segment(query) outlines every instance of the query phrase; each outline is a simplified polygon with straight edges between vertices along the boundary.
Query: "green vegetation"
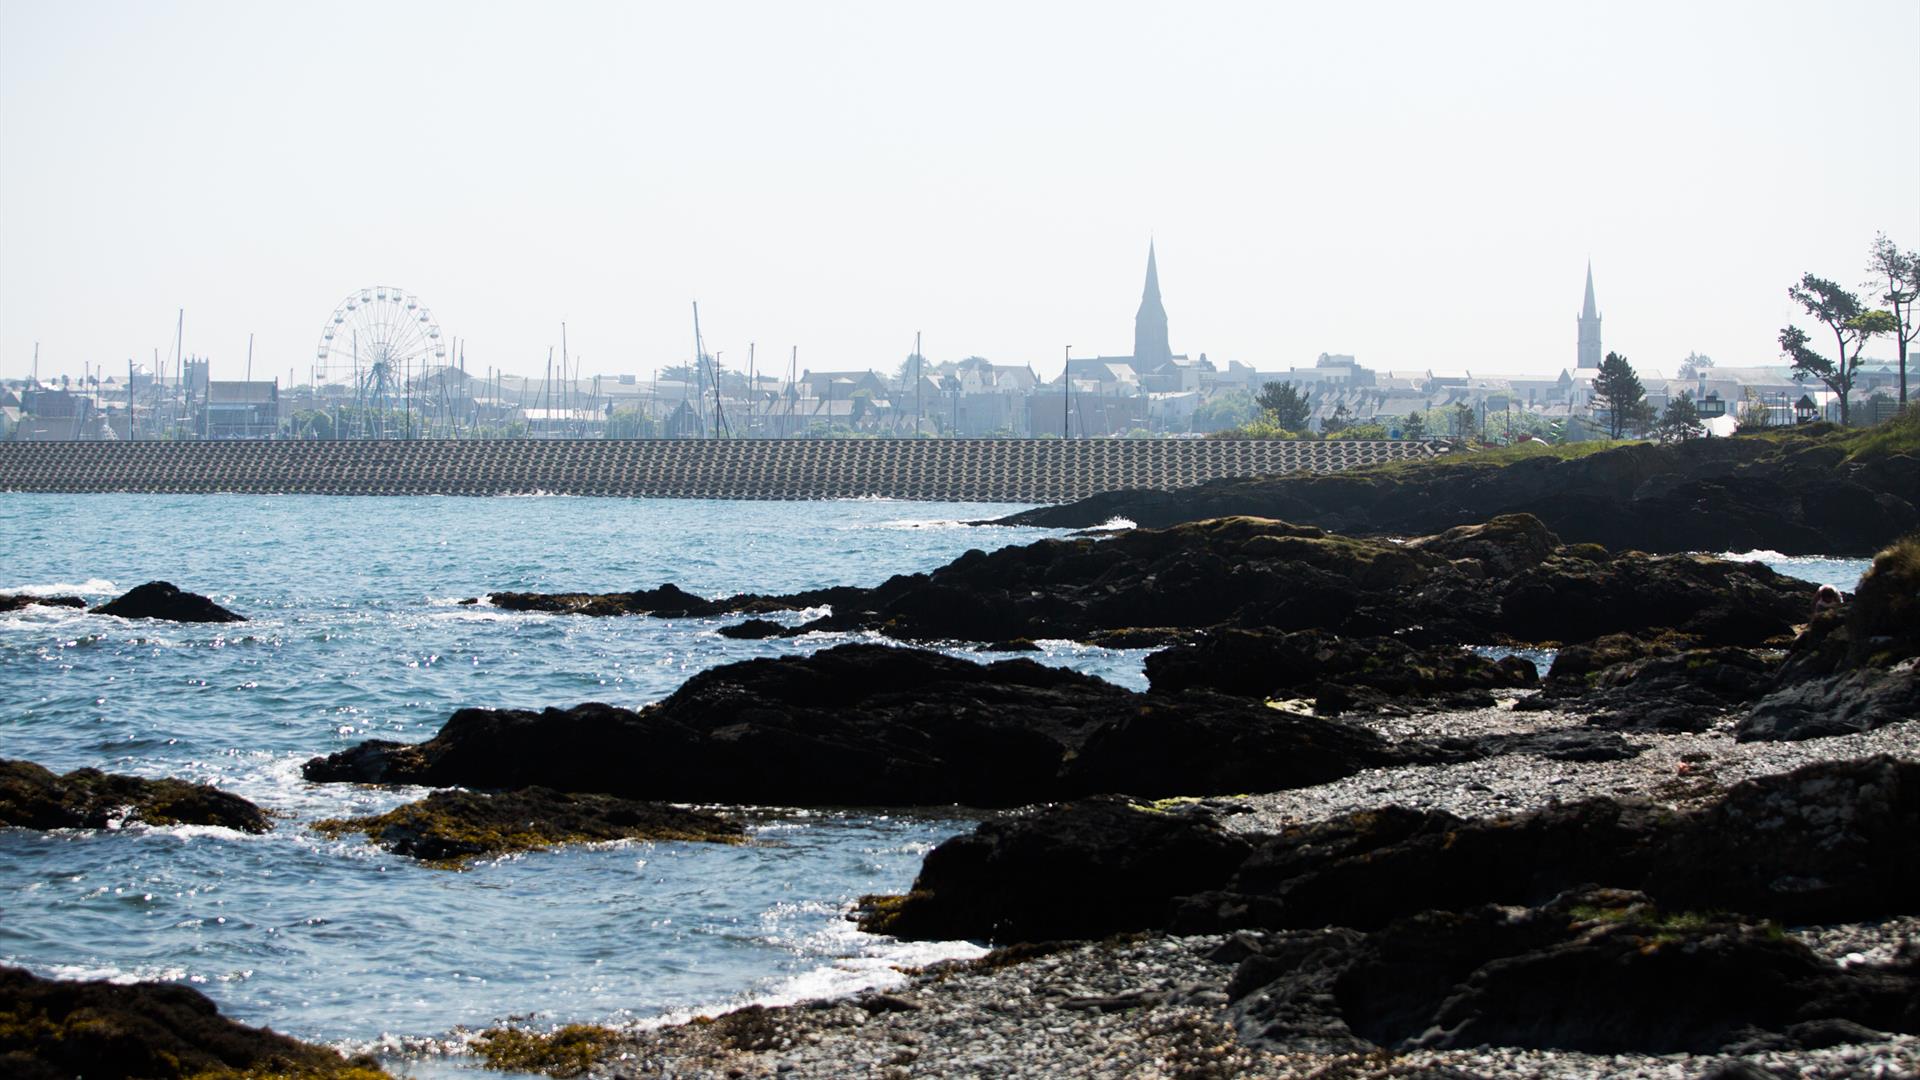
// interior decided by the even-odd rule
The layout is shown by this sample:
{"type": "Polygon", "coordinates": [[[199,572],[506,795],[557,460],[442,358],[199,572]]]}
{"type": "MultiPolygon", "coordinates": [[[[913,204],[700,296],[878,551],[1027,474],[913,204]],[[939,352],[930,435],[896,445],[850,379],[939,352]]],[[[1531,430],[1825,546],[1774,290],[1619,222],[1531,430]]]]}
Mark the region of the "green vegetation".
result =
{"type": "Polygon", "coordinates": [[[1609,351],[1603,360],[1593,384],[1593,404],[1596,409],[1605,409],[1609,416],[1609,432],[1612,438],[1619,439],[1627,432],[1640,429],[1653,419],[1652,411],[1645,399],[1644,389],[1635,371],[1623,355],[1609,351]]]}
{"type": "Polygon", "coordinates": [[[565,1026],[549,1034],[540,1034],[512,1027],[491,1029],[477,1035],[474,1046],[488,1068],[505,1071],[536,1072],[565,1079],[583,1075],[594,1065],[607,1058],[623,1038],[619,1033],[603,1026],[576,1024],[565,1026]]]}
{"type": "Polygon", "coordinates": [[[1311,413],[1311,403],[1308,395],[1300,392],[1290,382],[1266,382],[1256,400],[1263,416],[1282,429],[1298,433],[1306,429],[1311,413]]]}
{"type": "Polygon", "coordinates": [[[1779,332],[1779,344],[1790,359],[1795,379],[1818,379],[1838,396],[1843,427],[1849,420],[1849,396],[1861,366],[1861,355],[1869,339],[1880,334],[1901,334],[1903,329],[1899,320],[1887,311],[1867,308],[1857,296],[1833,282],[1807,272],[1798,284],[1788,287],[1789,297],[1799,303],[1815,320],[1823,324],[1835,336],[1836,354],[1831,359],[1811,349],[1808,333],[1791,324],[1779,332]]]}
{"type": "Polygon", "coordinates": [[[1690,393],[1684,392],[1680,397],[1671,401],[1655,429],[1655,435],[1662,442],[1682,441],[1703,436],[1705,430],[1690,393]]]}
{"type": "Polygon", "coordinates": [[[466,791],[436,791],[426,798],[379,815],[362,818],[321,820],[310,828],[329,837],[361,832],[392,850],[439,868],[457,869],[474,857],[517,851],[540,850],[557,845],[622,840],[743,843],[746,835],[738,824],[710,813],[587,793],[565,793],[534,788],[488,795],[466,791]]]}

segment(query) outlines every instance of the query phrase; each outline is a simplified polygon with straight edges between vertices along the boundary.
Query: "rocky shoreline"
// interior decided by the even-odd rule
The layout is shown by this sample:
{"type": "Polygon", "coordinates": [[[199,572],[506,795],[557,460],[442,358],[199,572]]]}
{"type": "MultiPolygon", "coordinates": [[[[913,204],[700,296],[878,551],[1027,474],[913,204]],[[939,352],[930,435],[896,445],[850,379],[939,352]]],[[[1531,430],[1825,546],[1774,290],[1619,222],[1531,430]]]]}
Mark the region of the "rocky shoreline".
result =
{"type": "MultiPolygon", "coordinates": [[[[910,973],[904,985],[856,997],[745,1011],[608,1039],[588,1074],[596,1076],[1073,1076],[1555,1078],[1855,1077],[1911,1075],[1920,1068],[1920,1037],[1837,1022],[1800,1029],[1801,1046],[1752,1035],[1717,1049],[1575,1049],[1503,1044],[1385,1049],[1355,1044],[1351,1031],[1248,1039],[1236,974],[1271,935],[1246,931],[1181,934],[1152,931],[1063,943],[1006,946],[982,959],[910,973]]],[[[1656,733],[1640,756],[1599,766],[1520,758],[1492,764],[1396,766],[1286,793],[1204,801],[1228,833],[1250,839],[1384,805],[1413,812],[1522,813],[1566,805],[1585,797],[1640,798],[1675,811],[1698,811],[1747,777],[1774,776],[1811,764],[1879,758],[1920,770],[1920,721],[1905,721],[1863,734],[1800,742],[1738,742],[1729,723],[1701,732],[1656,733]]],[[[1791,944],[1808,971],[1916,970],[1920,915],[1909,913],[1854,921],[1784,925],[1751,919],[1716,923],[1646,913],[1655,925],[1621,929],[1636,897],[1568,896],[1603,933],[1635,933],[1668,949],[1730,936],[1791,944]]],[[[1391,721],[1388,733],[1413,738],[1565,723],[1572,718],[1503,708],[1422,714],[1391,721]]],[[[1690,1016],[1732,984],[1709,983],[1679,1005],[1690,1016]]]]}
{"type": "MultiPolygon", "coordinates": [[[[1036,637],[1157,642],[1144,693],[1022,659],[979,664],[908,645],[857,644],[712,668],[646,708],[461,709],[424,743],[367,742],[305,763],[307,780],[452,788],[376,817],[318,823],[445,866],[494,851],[633,836],[736,841],[741,829],[721,815],[664,804],[1006,808],[929,852],[910,893],[868,898],[853,915],[871,933],[997,945],[983,961],[908,974],[905,987],[838,1000],[747,1010],[648,1031],[491,1032],[481,1038],[525,1069],[550,1052],[556,1075],[1041,1076],[1766,1076],[1789,1064],[1809,1075],[1899,1074],[1920,1067],[1920,870],[1920,538],[1889,546],[1850,599],[1739,561],[1569,544],[1533,515],[1509,514],[1407,540],[1374,539],[1242,516],[982,552],[877,586],[707,600],[670,586],[617,594],[495,594],[495,607],[597,616],[709,617],[830,606],[810,623],[745,623],[751,635],[863,630],[900,640],[1011,644],[1036,637]],[[1552,670],[1469,646],[1558,648],[1552,670]]],[[[136,789],[86,769],[64,777],[8,762],[13,800],[57,827],[101,827],[97,808],[149,800],[148,821],[186,820],[172,806],[219,792],[136,789]]]]}
{"type": "Polygon", "coordinates": [[[1662,445],[1634,443],[1576,458],[1543,453],[1502,464],[1480,464],[1472,454],[1338,474],[1219,479],[1176,490],[1117,490],[1003,517],[987,524],[1095,529],[1118,518],[1154,528],[1231,515],[1272,517],[1355,535],[1422,535],[1511,513],[1531,512],[1566,540],[1654,552],[1776,550],[1789,554],[1869,554],[1920,527],[1920,415],[1910,413],[1866,434],[1817,423],[1792,430],[1662,445]]]}

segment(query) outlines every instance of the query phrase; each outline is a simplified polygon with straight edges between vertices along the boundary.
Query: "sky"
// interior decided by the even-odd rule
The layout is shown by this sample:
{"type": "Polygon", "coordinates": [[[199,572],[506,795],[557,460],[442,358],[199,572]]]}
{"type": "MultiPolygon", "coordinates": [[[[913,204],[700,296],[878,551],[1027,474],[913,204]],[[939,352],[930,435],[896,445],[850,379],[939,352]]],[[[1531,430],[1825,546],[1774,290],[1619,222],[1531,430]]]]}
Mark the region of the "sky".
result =
{"type": "Polygon", "coordinates": [[[538,375],[562,336],[584,375],[645,374],[693,357],[692,302],[723,365],[817,370],[894,370],[922,332],[930,362],[980,355],[1055,376],[1063,356],[1128,355],[1150,239],[1156,246],[1173,350],[1273,372],[1343,352],[1376,369],[1554,373],[1573,364],[1585,271],[1591,259],[1607,349],[1669,376],[1690,351],[1729,365],[1776,363],[1778,330],[1797,315],[1785,289],[1807,271],[1859,287],[1875,233],[1920,249],[1920,10],[1914,0],[1642,3],[964,3],[331,2],[326,4],[0,0],[0,376],[54,375],[169,356],[181,308],[186,354],[210,357],[213,378],[243,378],[253,334],[253,377],[308,380],[323,326],[347,295],[382,284],[417,294],[472,371],[538,375]]]}

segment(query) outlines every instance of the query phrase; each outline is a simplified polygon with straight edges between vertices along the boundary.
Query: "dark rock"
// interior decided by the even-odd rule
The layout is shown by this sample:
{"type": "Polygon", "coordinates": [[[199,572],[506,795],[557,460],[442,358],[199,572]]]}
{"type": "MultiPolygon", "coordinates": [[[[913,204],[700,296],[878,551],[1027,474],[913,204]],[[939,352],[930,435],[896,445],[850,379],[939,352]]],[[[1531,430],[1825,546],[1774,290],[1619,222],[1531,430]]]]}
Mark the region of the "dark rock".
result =
{"type": "Polygon", "coordinates": [[[1162,648],[1199,639],[1201,632],[1191,629],[1167,627],[1129,627],[1109,630],[1096,630],[1087,634],[1083,639],[1087,644],[1116,649],[1162,648]]]}
{"type": "Polygon", "coordinates": [[[669,801],[809,805],[1018,805],[1122,789],[1148,796],[1229,793],[1315,784],[1401,759],[1378,735],[1336,721],[1296,716],[1215,694],[1143,695],[1079,674],[1015,658],[986,665],[919,650],[856,643],[801,657],[753,660],[703,671],[662,702],[636,712],[596,703],[540,712],[461,709],[430,741],[410,746],[375,740],[305,765],[308,779],[504,789],[537,786],[669,801]]]}
{"type": "Polygon", "coordinates": [[[1531,904],[1586,882],[1642,890],[1668,905],[1730,911],[1800,923],[1837,922],[1905,914],[1920,891],[1920,764],[1879,757],[1857,761],[1817,763],[1786,774],[1742,782],[1705,810],[1681,815],[1635,801],[1590,799],[1509,817],[1465,821],[1443,812],[1387,807],[1299,827],[1262,841],[1222,890],[1193,895],[1181,903],[1172,928],[1184,932],[1339,925],[1368,929],[1426,909],[1465,910],[1482,903],[1531,904]]]}
{"type": "Polygon", "coordinates": [[[1646,877],[1670,816],[1644,803],[1591,798],[1510,817],[1464,820],[1447,813],[1390,806],[1305,825],[1263,840],[1221,891],[1193,893],[1178,909],[1172,925],[1178,932],[1213,932],[1243,928],[1306,928],[1333,925],[1370,929],[1427,909],[1462,911],[1488,903],[1533,904],[1583,883],[1636,884],[1646,877]]]}
{"type": "Polygon", "coordinates": [[[322,1080],[373,1080],[384,1075],[370,1059],[347,1059],[332,1050],[223,1018],[209,998],[188,986],[154,983],[126,985],[41,979],[19,968],[0,967],[0,1073],[21,1080],[62,1080],[78,1076],[181,1080],[190,1077],[285,1075],[322,1080]]]}
{"type": "Polygon", "coordinates": [[[1223,628],[1192,644],[1170,648],[1149,656],[1144,667],[1154,691],[1175,692],[1198,688],[1251,696],[1316,696],[1329,687],[1366,687],[1397,696],[1428,697],[1451,691],[1533,686],[1538,680],[1533,663],[1517,656],[1495,661],[1457,647],[1416,648],[1389,637],[1349,638],[1319,630],[1277,632],[1223,628]]]}
{"type": "Polygon", "coordinates": [[[561,844],[620,840],[741,842],[745,836],[742,826],[712,813],[597,794],[566,794],[539,787],[507,792],[440,791],[380,815],[353,819],[331,819],[318,822],[312,827],[325,834],[363,833],[388,850],[430,863],[453,866],[479,856],[545,848],[561,844]]]}
{"type": "Polygon", "coordinates": [[[1611,556],[1592,550],[1549,552],[1553,537],[1534,519],[1515,513],[1475,527],[1405,544],[1347,537],[1277,520],[1237,517],[1119,533],[1108,539],[1047,540],[988,553],[971,551],[929,574],[898,576],[872,589],[841,588],[773,597],[748,594],[709,602],[667,586],[645,593],[559,596],[495,595],[495,603],[512,608],[598,613],[715,614],[828,606],[832,611],[799,631],[877,631],[901,640],[992,642],[1059,638],[1123,646],[1221,626],[1276,632],[1316,630],[1352,638],[1397,637],[1410,649],[1514,641],[1575,641],[1617,631],[1684,630],[1711,644],[1746,645],[1789,633],[1810,607],[1814,587],[1759,566],[1704,557],[1611,556]]]}
{"type": "Polygon", "coordinates": [[[141,585],[113,600],[92,609],[93,614],[111,615],[132,619],[154,619],[181,622],[225,623],[247,621],[244,617],[226,609],[206,597],[181,591],[169,582],[159,581],[141,585]]]}
{"type": "Polygon", "coordinates": [[[38,829],[75,828],[105,828],[120,816],[158,826],[181,824],[222,826],[252,833],[265,833],[273,827],[266,813],[249,801],[209,786],[173,779],[149,780],[86,768],[59,775],[28,761],[0,759],[0,825],[38,829]]]}
{"type": "Polygon", "coordinates": [[[1220,829],[1210,813],[1188,806],[1151,807],[1107,796],[1046,808],[1015,818],[985,822],[970,834],[944,842],[928,854],[910,893],[903,897],[868,897],[860,917],[862,929],[911,939],[934,940],[967,938],[998,943],[1100,937],[1119,932],[1165,926],[1174,896],[1200,882],[1222,883],[1249,850],[1247,842],[1220,829]]]}
{"type": "Polygon", "coordinates": [[[1498,629],[1515,639],[1525,641],[1584,641],[1621,632],[1648,633],[1669,628],[1708,645],[1752,646],[1792,634],[1811,608],[1815,586],[1780,575],[1757,563],[1739,563],[1701,555],[1646,556],[1629,553],[1601,562],[1557,557],[1518,573],[1506,584],[1499,597],[1498,629]]]}
{"type": "Polygon", "coordinates": [[[1643,888],[1666,905],[1736,911],[1799,925],[1863,920],[1915,913],[1915,898],[1920,898],[1920,763],[1880,757],[1814,764],[1784,774],[1750,779],[1734,786],[1717,802],[1690,816],[1666,840],[1643,888]]]}
{"type": "Polygon", "coordinates": [[[1758,700],[1736,726],[1736,738],[1742,741],[1791,741],[1857,733],[1920,717],[1920,671],[1910,660],[1889,670],[1864,668],[1783,687],[1758,700]]]}
{"type": "Polygon", "coordinates": [[[1594,684],[1586,678],[1608,668],[1631,661],[1679,653],[1698,646],[1698,640],[1668,630],[1649,635],[1630,632],[1607,634],[1594,639],[1565,645],[1557,653],[1545,682],[1545,688],[1550,691],[1571,687],[1577,692],[1594,684]]]}
{"type": "Polygon", "coordinates": [[[1218,480],[1175,491],[1134,490],[1103,493],[1065,506],[1044,507],[1003,518],[991,524],[1081,528],[1122,517],[1152,529],[1231,515],[1277,518],[1360,535],[1422,536],[1524,510],[1568,544],[1596,543],[1611,549],[1657,552],[1777,550],[1790,554],[1856,555],[1877,550],[1920,525],[1920,459],[1906,451],[1870,450],[1848,459],[1850,432],[1830,429],[1727,439],[1693,440],[1662,446],[1633,444],[1579,457],[1541,456],[1490,467],[1471,454],[1342,473],[1218,480]]]}
{"type": "Polygon", "coordinates": [[[1705,732],[1717,718],[1763,694],[1779,663],[1776,658],[1743,648],[1697,649],[1616,665],[1598,673],[1586,701],[1600,708],[1588,719],[1593,725],[1614,729],[1705,732]]]}
{"type": "Polygon", "coordinates": [[[1871,730],[1888,724],[1920,716],[1920,537],[1910,537],[1879,553],[1855,595],[1840,607],[1817,612],[1804,632],[1795,640],[1768,693],[1753,705],[1736,729],[1740,740],[1797,740],[1871,730]]]}
{"type": "Polygon", "coordinates": [[[0,613],[16,611],[29,606],[38,606],[76,608],[85,608],[85,600],[74,596],[41,596],[25,594],[0,594],[0,613]]]}
{"type": "Polygon", "coordinates": [[[1643,891],[1675,910],[1732,912],[1802,924],[1856,921],[1909,913],[1920,890],[1920,763],[1883,758],[1821,764],[1738,785],[1707,809],[1685,815],[1642,802],[1595,798],[1482,821],[1391,806],[1301,826],[1267,838],[1221,834],[1213,814],[1195,805],[1138,806],[1120,798],[1093,799],[990,822],[933,850],[907,897],[869,898],[863,927],[910,938],[964,937],[1005,941],[1099,936],[1122,930],[1216,933],[1252,929],[1378,928],[1428,911],[1471,912],[1485,905],[1537,905],[1590,884],[1643,891]],[[1183,845],[1198,862],[1183,863],[1164,853],[1183,845]]]}
{"type": "Polygon", "coordinates": [[[1842,969],[1774,930],[1715,916],[1663,913],[1634,893],[1582,889],[1513,916],[1497,908],[1418,914],[1367,934],[1337,930],[1271,935],[1238,969],[1228,991],[1237,999],[1229,1012],[1246,1042],[1294,1050],[1303,1036],[1329,1050],[1445,1050],[1491,1045],[1607,1053],[1710,1053],[1750,1044],[1756,1032],[1774,1032],[1780,1049],[1799,1049],[1851,1031],[1920,1029],[1920,967],[1842,969]]]}
{"type": "Polygon", "coordinates": [[[784,625],[768,620],[753,618],[740,623],[721,626],[717,631],[721,636],[734,639],[755,640],[785,636],[793,636],[794,630],[784,625]]]}
{"type": "Polygon", "coordinates": [[[1408,541],[1408,548],[1436,553],[1454,561],[1469,559],[1479,563],[1488,574],[1506,577],[1541,563],[1556,554],[1562,546],[1560,539],[1534,515],[1521,513],[1497,516],[1481,524],[1456,526],[1434,535],[1408,541]]]}
{"type": "Polygon", "coordinates": [[[1512,754],[1535,756],[1551,760],[1588,763],[1627,760],[1637,756],[1646,749],[1644,744],[1630,743],[1617,733],[1586,728],[1562,728],[1538,731],[1469,736],[1457,736],[1421,742],[1409,748],[1409,754],[1423,760],[1446,761],[1451,760],[1468,761],[1512,754]]]}
{"type": "Polygon", "coordinates": [[[731,613],[734,609],[686,592],[671,583],[655,589],[603,594],[571,593],[547,594],[519,592],[496,592],[487,598],[497,608],[510,611],[535,611],[604,616],[638,614],[665,617],[700,617],[731,613]]]}

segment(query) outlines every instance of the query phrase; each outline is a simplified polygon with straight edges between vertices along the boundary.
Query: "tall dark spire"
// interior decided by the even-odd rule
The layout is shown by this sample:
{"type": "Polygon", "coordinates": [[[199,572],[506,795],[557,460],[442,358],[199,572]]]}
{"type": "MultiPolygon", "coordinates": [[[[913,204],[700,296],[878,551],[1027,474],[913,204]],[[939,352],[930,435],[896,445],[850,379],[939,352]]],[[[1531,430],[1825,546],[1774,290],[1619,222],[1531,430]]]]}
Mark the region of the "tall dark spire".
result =
{"type": "Polygon", "coordinates": [[[1583,369],[1596,369],[1600,367],[1602,359],[1601,330],[1601,319],[1596,304],[1591,265],[1589,261],[1586,278],[1585,295],[1583,309],[1578,321],[1579,330],[1577,360],[1577,367],[1583,369]]]}
{"type": "Polygon", "coordinates": [[[1171,362],[1167,316],[1161,299],[1154,246],[1151,241],[1142,301],[1137,313],[1133,359],[1136,370],[1145,372],[1155,370],[1171,362]]]}

